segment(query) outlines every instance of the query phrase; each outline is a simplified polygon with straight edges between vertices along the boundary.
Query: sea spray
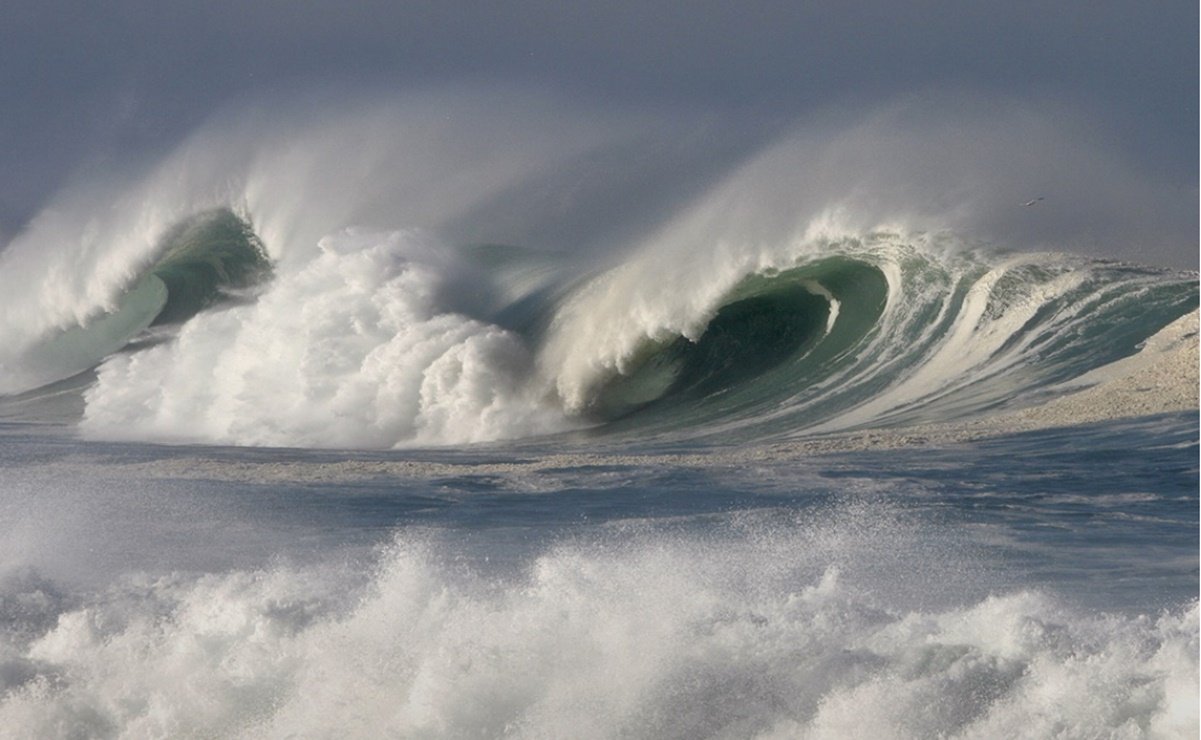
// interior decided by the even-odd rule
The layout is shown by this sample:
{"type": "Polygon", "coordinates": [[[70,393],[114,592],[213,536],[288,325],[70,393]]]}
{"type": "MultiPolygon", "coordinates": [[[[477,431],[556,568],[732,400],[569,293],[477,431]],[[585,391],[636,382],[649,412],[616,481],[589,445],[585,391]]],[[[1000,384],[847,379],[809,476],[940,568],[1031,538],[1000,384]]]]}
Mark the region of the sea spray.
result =
{"type": "Polygon", "coordinates": [[[1081,613],[1040,592],[1019,591],[957,604],[953,589],[985,574],[939,554],[948,538],[874,504],[788,524],[755,517],[701,534],[631,523],[596,538],[563,542],[534,555],[515,575],[464,566],[438,540],[403,534],[381,552],[367,581],[326,568],[277,567],[257,571],[129,577],[94,598],[62,599],[48,583],[30,577],[4,581],[1,604],[22,606],[30,618],[4,636],[6,694],[0,701],[0,721],[35,735],[141,735],[213,733],[229,737],[347,736],[680,737],[835,738],[864,733],[888,738],[1020,736],[1182,736],[1197,725],[1197,604],[1150,618],[1081,613]],[[905,607],[923,584],[931,588],[925,608],[905,607]]]}

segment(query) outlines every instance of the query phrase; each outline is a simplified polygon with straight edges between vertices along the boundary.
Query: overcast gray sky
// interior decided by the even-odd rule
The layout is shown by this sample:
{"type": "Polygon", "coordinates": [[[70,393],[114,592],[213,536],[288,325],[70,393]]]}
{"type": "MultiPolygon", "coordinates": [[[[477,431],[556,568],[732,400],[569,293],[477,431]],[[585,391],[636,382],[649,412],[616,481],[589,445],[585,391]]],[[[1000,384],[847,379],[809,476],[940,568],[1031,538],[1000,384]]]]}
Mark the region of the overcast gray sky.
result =
{"type": "Polygon", "coordinates": [[[1086,116],[1115,155],[1170,200],[1178,219],[1175,253],[1160,256],[1161,261],[1195,265],[1198,146],[1198,7],[1195,0],[1160,2],[1027,2],[1020,0],[968,2],[827,1],[563,2],[516,0],[512,2],[213,0],[203,2],[8,0],[0,21],[0,234],[11,236],[77,169],[154,156],[167,150],[221,108],[260,97],[320,87],[390,92],[465,83],[527,86],[600,104],[738,119],[768,128],[831,106],[868,106],[910,91],[964,90],[975,97],[1061,102],[1086,116]]]}

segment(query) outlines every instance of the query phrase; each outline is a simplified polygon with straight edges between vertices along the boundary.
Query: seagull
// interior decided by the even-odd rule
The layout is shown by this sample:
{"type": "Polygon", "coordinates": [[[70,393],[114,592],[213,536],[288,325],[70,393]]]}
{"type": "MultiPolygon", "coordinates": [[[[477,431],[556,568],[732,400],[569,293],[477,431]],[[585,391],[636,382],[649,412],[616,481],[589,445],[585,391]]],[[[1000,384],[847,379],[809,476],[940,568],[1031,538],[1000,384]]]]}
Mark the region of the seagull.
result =
{"type": "Polygon", "coordinates": [[[1040,196],[1026,202],[1023,204],[1026,208],[1034,205],[1039,202],[1044,200],[1044,197],[1040,196]]]}

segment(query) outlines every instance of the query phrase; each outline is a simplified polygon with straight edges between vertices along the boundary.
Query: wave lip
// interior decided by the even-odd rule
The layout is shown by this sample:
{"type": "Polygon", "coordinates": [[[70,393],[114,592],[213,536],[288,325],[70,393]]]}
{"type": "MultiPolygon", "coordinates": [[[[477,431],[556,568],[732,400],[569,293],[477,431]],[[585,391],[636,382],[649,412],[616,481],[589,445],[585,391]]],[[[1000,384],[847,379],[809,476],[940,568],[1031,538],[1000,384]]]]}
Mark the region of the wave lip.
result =
{"type": "Polygon", "coordinates": [[[273,269],[264,246],[250,224],[225,208],[201,213],[188,218],[175,225],[162,237],[163,253],[150,270],[150,274],[163,283],[169,299],[151,324],[156,325],[181,323],[207,308],[236,300],[238,291],[244,291],[271,279],[273,269]]]}

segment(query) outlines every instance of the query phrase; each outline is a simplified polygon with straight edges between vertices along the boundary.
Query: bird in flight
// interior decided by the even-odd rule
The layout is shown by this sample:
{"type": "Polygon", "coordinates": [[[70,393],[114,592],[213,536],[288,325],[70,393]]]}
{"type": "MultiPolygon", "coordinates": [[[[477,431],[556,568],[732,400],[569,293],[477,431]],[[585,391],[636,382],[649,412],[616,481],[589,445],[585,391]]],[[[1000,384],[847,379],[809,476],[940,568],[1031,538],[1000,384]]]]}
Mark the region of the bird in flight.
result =
{"type": "Polygon", "coordinates": [[[1034,205],[1039,202],[1044,200],[1044,197],[1040,196],[1026,202],[1023,204],[1026,208],[1034,205]]]}

